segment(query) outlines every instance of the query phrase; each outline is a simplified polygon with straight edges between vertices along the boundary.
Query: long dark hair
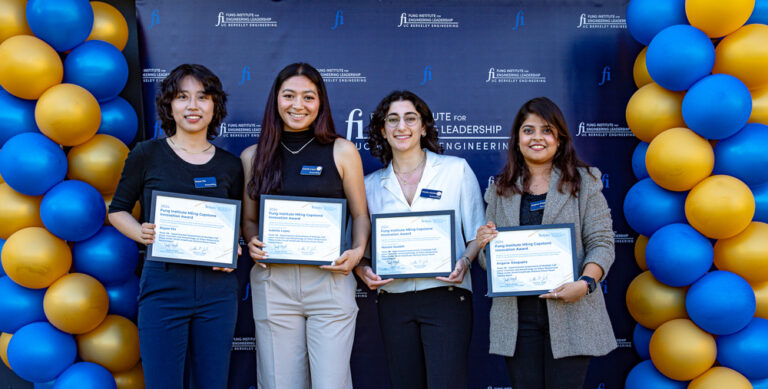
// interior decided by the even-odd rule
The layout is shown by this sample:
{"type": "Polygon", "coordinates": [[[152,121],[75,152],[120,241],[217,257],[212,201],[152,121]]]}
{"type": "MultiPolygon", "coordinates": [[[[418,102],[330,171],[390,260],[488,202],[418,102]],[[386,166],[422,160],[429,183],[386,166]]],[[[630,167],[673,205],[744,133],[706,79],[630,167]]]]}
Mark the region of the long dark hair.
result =
{"type": "Polygon", "coordinates": [[[207,139],[212,141],[218,133],[218,128],[224,118],[227,114],[226,104],[227,96],[218,77],[206,67],[198,64],[182,64],[175,68],[171,72],[162,82],[160,86],[160,90],[155,99],[157,112],[161,123],[161,127],[167,137],[173,136],[176,132],[176,123],[173,117],[171,102],[178,94],[181,81],[187,76],[192,76],[202,84],[206,95],[210,95],[214,103],[214,110],[212,119],[207,128],[207,139]]]}
{"type": "Polygon", "coordinates": [[[380,102],[373,114],[367,128],[368,132],[368,138],[367,142],[372,155],[380,160],[383,164],[388,165],[393,158],[391,146],[381,132],[384,127],[387,114],[391,104],[398,101],[410,101],[415,107],[420,116],[426,131],[426,135],[420,139],[420,147],[425,148],[436,153],[441,153],[443,150],[439,144],[437,131],[434,125],[434,119],[431,111],[427,104],[423,100],[413,93],[409,91],[401,90],[403,91],[393,91],[380,102]]]}
{"type": "Polygon", "coordinates": [[[581,186],[581,176],[577,168],[590,166],[578,158],[563,114],[559,107],[547,97],[538,97],[525,102],[517,113],[511,128],[506,164],[500,173],[495,177],[495,181],[497,194],[505,196],[523,193],[528,186],[530,178],[530,172],[521,152],[519,144],[519,132],[522,125],[529,115],[534,114],[539,116],[555,129],[559,145],[553,159],[553,167],[558,168],[562,174],[558,183],[558,190],[561,194],[568,188],[571,195],[577,196],[581,186]],[[517,184],[521,180],[522,186],[517,184]]]}
{"type": "Polygon", "coordinates": [[[264,113],[261,132],[257,148],[253,158],[252,173],[247,185],[248,194],[253,200],[262,194],[271,194],[279,192],[281,188],[283,161],[283,152],[280,146],[284,124],[278,112],[277,101],[280,87],[288,79],[295,76],[306,76],[317,88],[320,106],[317,118],[310,126],[317,141],[322,144],[332,143],[339,136],[336,132],[325,85],[321,75],[315,68],[306,63],[294,63],[283,68],[276,77],[270,90],[264,113]]]}

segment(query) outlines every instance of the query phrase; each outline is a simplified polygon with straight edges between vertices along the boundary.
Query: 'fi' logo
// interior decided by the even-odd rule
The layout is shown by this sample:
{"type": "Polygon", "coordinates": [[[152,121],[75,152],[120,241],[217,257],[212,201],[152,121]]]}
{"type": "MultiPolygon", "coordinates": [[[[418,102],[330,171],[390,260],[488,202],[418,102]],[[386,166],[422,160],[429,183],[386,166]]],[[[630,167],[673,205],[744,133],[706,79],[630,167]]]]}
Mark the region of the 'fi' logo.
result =
{"type": "Polygon", "coordinates": [[[584,122],[580,122],[578,126],[578,130],[576,136],[578,136],[582,135],[586,132],[585,129],[585,124],[584,122]]]}
{"type": "Polygon", "coordinates": [[[423,81],[419,84],[424,86],[427,81],[431,81],[432,79],[431,67],[430,66],[426,66],[424,70],[424,76],[423,81]]]}
{"type": "Polygon", "coordinates": [[[157,139],[162,131],[161,122],[162,121],[158,120],[155,122],[154,129],[154,133],[152,139],[157,139]]]}
{"type": "Polygon", "coordinates": [[[513,26],[513,31],[515,31],[519,29],[517,28],[524,26],[524,12],[521,10],[517,12],[516,19],[516,23],[514,28],[513,26]]]}
{"type": "Polygon", "coordinates": [[[350,113],[346,121],[347,127],[346,139],[352,141],[352,135],[356,126],[356,135],[355,139],[364,139],[363,132],[363,119],[362,121],[363,112],[360,108],[354,108],[350,113]],[[359,120],[355,118],[359,116],[359,120]]]}
{"type": "Polygon", "coordinates": [[[343,12],[340,8],[339,10],[337,10],[335,17],[335,23],[331,29],[335,29],[341,25],[343,25],[344,24],[343,19],[343,12]]]}
{"type": "Polygon", "coordinates": [[[151,22],[149,28],[151,28],[160,22],[159,17],[159,11],[158,9],[154,9],[151,14],[151,22]]]}
{"type": "Polygon", "coordinates": [[[224,23],[226,23],[224,15],[224,12],[219,12],[217,18],[217,24],[214,26],[220,26],[224,23]]]}
{"type": "Polygon", "coordinates": [[[582,13],[580,16],[579,20],[579,24],[577,27],[577,28],[581,28],[586,26],[587,24],[586,14],[582,13]]]}
{"type": "Polygon", "coordinates": [[[607,82],[611,81],[611,67],[606,65],[603,69],[602,72],[602,79],[600,83],[597,84],[600,86],[602,86],[607,82]]]}
{"type": "Polygon", "coordinates": [[[495,78],[495,70],[493,67],[489,69],[488,78],[486,81],[487,82],[489,82],[495,78]]]}
{"type": "Polygon", "coordinates": [[[243,67],[241,76],[241,80],[238,85],[241,85],[245,83],[245,81],[249,81],[251,80],[250,67],[246,65],[246,66],[243,67]]]}
{"type": "Polygon", "coordinates": [[[407,17],[406,13],[401,13],[400,18],[400,24],[396,27],[401,27],[407,24],[407,17]]]}

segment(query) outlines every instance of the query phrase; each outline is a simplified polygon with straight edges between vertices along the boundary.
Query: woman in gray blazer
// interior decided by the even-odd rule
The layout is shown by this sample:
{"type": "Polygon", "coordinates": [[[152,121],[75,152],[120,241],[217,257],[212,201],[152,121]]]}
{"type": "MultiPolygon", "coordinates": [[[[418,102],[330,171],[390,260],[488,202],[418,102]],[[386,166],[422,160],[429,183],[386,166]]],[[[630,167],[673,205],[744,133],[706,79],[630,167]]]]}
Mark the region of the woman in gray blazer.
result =
{"type": "MultiPolygon", "coordinates": [[[[583,384],[591,356],[605,355],[617,346],[601,290],[596,284],[604,279],[615,257],[611,214],[602,192],[601,173],[578,159],[561,110],[549,98],[539,97],[526,102],[517,113],[511,132],[506,165],[485,192],[487,224],[478,229],[476,238],[482,248],[497,235],[496,227],[527,225],[571,223],[575,225],[577,270],[581,276],[576,282],[568,282],[540,296],[494,297],[490,314],[490,353],[504,355],[513,388],[518,389],[543,388],[580,388],[583,384]]],[[[485,269],[485,255],[480,255],[480,263],[485,269]]]]}

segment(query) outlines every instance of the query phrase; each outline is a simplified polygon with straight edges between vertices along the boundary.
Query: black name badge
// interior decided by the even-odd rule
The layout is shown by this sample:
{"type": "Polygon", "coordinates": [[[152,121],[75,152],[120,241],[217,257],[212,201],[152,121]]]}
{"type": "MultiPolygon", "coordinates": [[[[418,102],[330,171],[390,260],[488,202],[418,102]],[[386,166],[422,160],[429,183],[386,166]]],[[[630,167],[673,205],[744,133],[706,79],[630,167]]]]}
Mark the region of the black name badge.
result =
{"type": "Polygon", "coordinates": [[[435,199],[440,199],[442,195],[443,191],[439,190],[434,190],[425,188],[420,192],[420,197],[435,199]]]}
{"type": "Polygon", "coordinates": [[[300,174],[300,175],[309,176],[317,176],[321,175],[323,168],[322,166],[303,165],[301,169],[300,174]]]}
{"type": "Polygon", "coordinates": [[[196,188],[213,188],[217,187],[216,177],[196,177],[198,178],[194,178],[195,189],[196,188]]]}

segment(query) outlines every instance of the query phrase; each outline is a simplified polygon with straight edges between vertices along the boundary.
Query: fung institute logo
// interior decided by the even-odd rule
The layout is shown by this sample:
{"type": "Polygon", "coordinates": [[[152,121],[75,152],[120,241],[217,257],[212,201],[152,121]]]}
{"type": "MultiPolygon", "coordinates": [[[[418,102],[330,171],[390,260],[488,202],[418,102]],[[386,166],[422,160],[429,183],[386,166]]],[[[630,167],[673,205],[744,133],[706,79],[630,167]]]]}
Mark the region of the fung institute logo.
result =
{"type": "Polygon", "coordinates": [[[359,72],[352,72],[348,69],[340,68],[321,68],[323,69],[318,69],[325,83],[366,83],[368,78],[359,72]]]}
{"type": "Polygon", "coordinates": [[[526,69],[518,68],[508,68],[502,69],[491,67],[488,72],[486,83],[546,83],[547,81],[546,77],[540,73],[532,72],[526,69]]]}
{"type": "Polygon", "coordinates": [[[613,14],[591,14],[583,13],[579,15],[579,20],[577,28],[584,29],[626,29],[626,19],[619,15],[613,14]]]}
{"type": "Polygon", "coordinates": [[[335,17],[334,25],[330,28],[333,30],[344,24],[343,13],[344,12],[340,9],[336,12],[335,17]]]}
{"type": "Polygon", "coordinates": [[[238,28],[269,28],[278,26],[278,22],[272,18],[255,13],[249,12],[227,12],[219,11],[216,16],[216,22],[215,27],[223,28],[227,27],[238,28]]]}
{"type": "Polygon", "coordinates": [[[418,14],[404,12],[400,14],[398,28],[459,28],[459,22],[452,18],[444,17],[440,14],[428,13],[422,13],[418,14]]]}

